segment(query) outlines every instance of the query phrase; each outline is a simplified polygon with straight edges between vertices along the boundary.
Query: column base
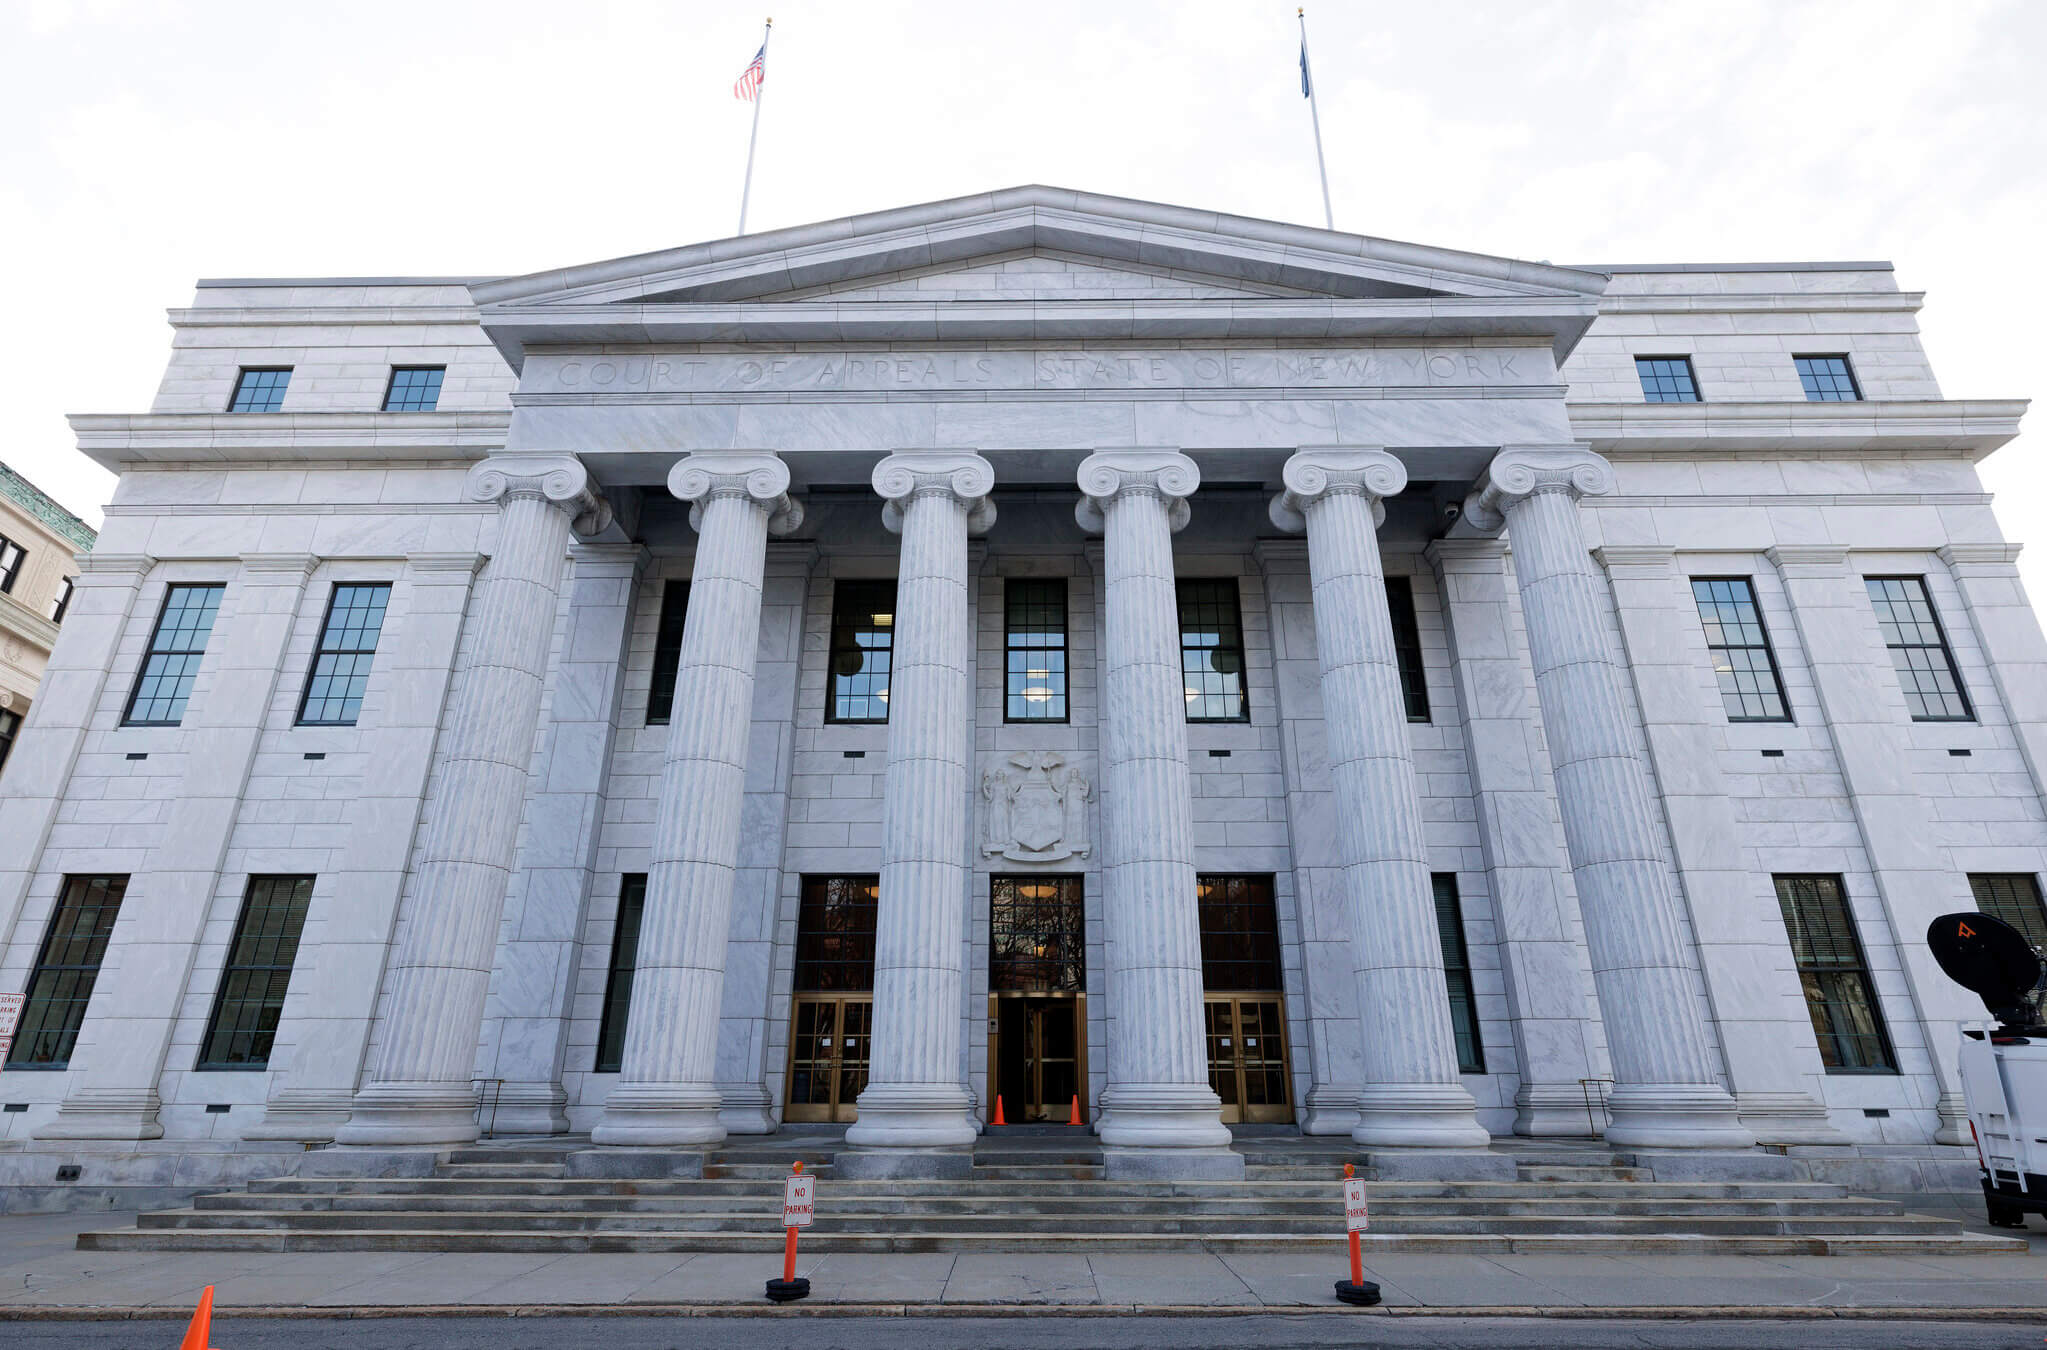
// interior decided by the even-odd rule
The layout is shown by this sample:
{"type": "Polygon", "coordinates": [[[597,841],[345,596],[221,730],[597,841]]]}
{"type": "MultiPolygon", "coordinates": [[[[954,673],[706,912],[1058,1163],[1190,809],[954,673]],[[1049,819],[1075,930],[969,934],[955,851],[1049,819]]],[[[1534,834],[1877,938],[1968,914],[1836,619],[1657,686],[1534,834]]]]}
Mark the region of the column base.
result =
{"type": "Polygon", "coordinates": [[[766,1089],[758,1082],[741,1083],[718,1083],[717,1088],[720,1100],[719,1120],[728,1135],[757,1135],[774,1133],[777,1128],[773,1101],[766,1089]]]}
{"type": "MultiPolygon", "coordinates": [[[[487,1095],[479,1108],[480,1123],[491,1135],[546,1135],[566,1133],[570,1127],[566,1111],[567,1095],[559,1083],[529,1081],[505,1083],[495,1096],[487,1095]]],[[[487,1084],[486,1095],[492,1091],[487,1084]]]]}
{"type": "Polygon", "coordinates": [[[1934,1143],[1968,1146],[1973,1144],[1974,1137],[1964,1099],[1958,1093],[1943,1093],[1936,1105],[1939,1125],[1933,1137],[1934,1143]]]}
{"type": "Polygon", "coordinates": [[[56,1117],[32,1133],[36,1139],[99,1139],[123,1141],[139,1141],[163,1138],[164,1130],[157,1116],[162,1104],[154,1089],[131,1090],[81,1088],[68,1095],[59,1106],[56,1117]]]}
{"type": "Polygon", "coordinates": [[[1300,1117],[1300,1127],[1304,1135],[1349,1135],[1359,1121],[1358,1101],[1359,1089],[1356,1084],[1318,1083],[1306,1095],[1300,1117]]]}
{"type": "Polygon", "coordinates": [[[335,1143],[354,1146],[423,1145],[457,1145],[473,1142],[480,1136],[474,1092],[466,1084],[459,1087],[443,1083],[375,1083],[354,1094],[349,1121],[334,1132],[335,1143]]]}
{"type": "Polygon", "coordinates": [[[1734,1097],[1714,1084],[1622,1084],[1615,1087],[1609,1098],[1610,1119],[1604,1134],[1607,1142],[1617,1147],[1731,1149],[1750,1148],[1757,1142],[1754,1132],[1741,1122],[1734,1097]]]}
{"type": "Polygon", "coordinates": [[[353,1098],[353,1093],[342,1089],[320,1090],[300,1090],[284,1089],[266,1103],[263,1117],[241,1133],[244,1139],[325,1143],[333,1140],[338,1129],[349,1121],[353,1098]]]}
{"type": "Polygon", "coordinates": [[[590,1131],[593,1144],[644,1147],[702,1146],[722,1143],[728,1133],[720,1118],[722,1101],[715,1087],[703,1084],[663,1083],[620,1083],[605,1100],[603,1117],[590,1131]]]}
{"type": "Polygon", "coordinates": [[[1786,1092],[1737,1092],[1736,1099],[1741,1123],[1755,1133],[1760,1144],[1845,1144],[1850,1140],[1832,1124],[1825,1107],[1803,1092],[1786,1092]]]}
{"type": "Polygon", "coordinates": [[[1201,1180],[1242,1180],[1246,1173],[1244,1156],[1230,1149],[1158,1148],[1104,1148],[1103,1153],[1104,1179],[1111,1181],[1201,1180]]]}
{"type": "Polygon", "coordinates": [[[1103,1092],[1097,1133],[1105,1149],[1153,1149],[1220,1150],[1229,1148],[1233,1136],[1220,1120],[1221,1100],[1205,1083],[1201,1085],[1169,1083],[1112,1085],[1103,1092]]]}
{"type": "Polygon", "coordinates": [[[1359,1119],[1350,1136],[1355,1142],[1365,1146],[1458,1149],[1483,1149],[1491,1143],[1491,1135],[1477,1122],[1475,1101],[1459,1083],[1409,1083],[1405,1084],[1371,1084],[1361,1090],[1358,1100],[1359,1119]]]}
{"type": "Polygon", "coordinates": [[[1588,1099],[1585,1090],[1576,1084],[1523,1084],[1515,1098],[1516,1116],[1512,1131],[1517,1136],[1537,1138],[1558,1137],[1597,1138],[1605,1121],[1600,1093],[1588,1099]]]}
{"type": "Polygon", "coordinates": [[[846,1131],[846,1142],[856,1150],[885,1149],[939,1150],[971,1147],[979,1133],[969,1113],[969,1099],[957,1084],[870,1084],[860,1095],[857,1102],[858,1119],[846,1131]]]}

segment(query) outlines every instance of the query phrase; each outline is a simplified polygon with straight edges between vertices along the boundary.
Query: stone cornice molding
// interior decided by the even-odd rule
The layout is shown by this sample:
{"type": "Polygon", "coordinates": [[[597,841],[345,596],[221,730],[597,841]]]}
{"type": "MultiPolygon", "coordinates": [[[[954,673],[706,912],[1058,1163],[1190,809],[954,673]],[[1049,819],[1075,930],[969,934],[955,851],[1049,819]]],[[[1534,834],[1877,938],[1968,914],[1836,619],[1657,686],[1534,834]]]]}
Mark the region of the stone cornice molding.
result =
{"type": "Polygon", "coordinates": [[[241,568],[246,572],[266,574],[286,574],[297,573],[301,580],[311,575],[321,560],[318,556],[305,553],[247,553],[240,556],[241,568]]]}
{"type": "Polygon", "coordinates": [[[1306,539],[1297,537],[1283,539],[1263,538],[1253,541],[1252,556],[1261,571],[1268,575],[1285,574],[1305,574],[1309,566],[1306,539]]]}
{"type": "Polygon", "coordinates": [[[1158,497],[1165,503],[1170,529],[1177,532],[1192,518],[1187,500],[1199,486],[1200,473],[1195,461],[1177,450],[1132,448],[1093,451],[1077,470],[1077,482],[1083,495],[1075,510],[1077,523],[1089,533],[1101,533],[1105,527],[1105,509],[1108,502],[1125,493],[1139,493],[1158,497]]]}
{"type": "Polygon", "coordinates": [[[10,632],[26,638],[40,647],[46,655],[54,646],[59,632],[59,626],[15,599],[12,595],[0,593],[0,632],[10,632]]]}
{"type": "Polygon", "coordinates": [[[1423,550],[1423,556],[1437,573],[1494,573],[1503,569],[1508,552],[1504,541],[1496,537],[1446,537],[1431,541],[1423,550]]]}
{"type": "Polygon", "coordinates": [[[1608,545],[1592,550],[1593,557],[1611,574],[1624,571],[1632,577],[1641,579],[1674,575],[1677,550],[1673,547],[1657,545],[1608,545]]]}
{"type": "Polygon", "coordinates": [[[420,413],[365,412],[76,414],[68,418],[80,451],[111,472],[142,465],[198,465],[275,462],[301,467],[309,460],[449,460],[458,462],[500,450],[506,443],[513,414],[506,410],[420,413]]]}
{"type": "Polygon", "coordinates": [[[1976,574],[2009,575],[2015,571],[2015,564],[2024,546],[2016,543],[1995,542],[1991,543],[1952,543],[1937,549],[1937,556],[1955,572],[1966,571],[1976,574]]]}
{"type": "Polygon", "coordinates": [[[1849,551],[1846,547],[1828,545],[1779,545],[1765,550],[1765,556],[1785,577],[1829,577],[1846,575],[1849,551]]]}
{"type": "Polygon", "coordinates": [[[481,568],[486,556],[478,552],[455,551],[451,552],[422,552],[406,554],[406,562],[411,573],[460,574],[466,577],[472,576],[481,568]]]}
{"type": "Polygon", "coordinates": [[[1507,446],[1495,456],[1464,503],[1463,522],[1470,527],[1489,534],[1505,527],[1508,512],[1522,501],[1545,492],[1566,493],[1575,501],[1584,496],[1610,494],[1615,488],[1615,477],[1608,461],[1581,445],[1556,446],[1507,446]]]}
{"type": "Polygon", "coordinates": [[[1757,400],[1691,404],[1569,400],[1565,406],[1575,435],[1598,453],[1618,457],[1688,457],[1702,454],[1763,459],[1905,453],[1979,461],[2018,436],[2027,400],[1874,399],[1848,403],[1813,403],[1757,400]]]}
{"type": "Polygon", "coordinates": [[[988,461],[970,450],[936,448],[893,452],[876,465],[871,477],[872,487],[884,500],[882,516],[884,527],[894,533],[901,533],[904,506],[914,496],[943,494],[955,497],[966,507],[969,534],[983,533],[995,520],[995,506],[987,499],[995,484],[995,471],[988,461]]]}
{"type": "Polygon", "coordinates": [[[1283,491],[1272,498],[1268,513],[1275,527],[1294,534],[1307,530],[1306,510],[1316,501],[1328,495],[1343,493],[1361,495],[1368,500],[1375,527],[1384,523],[1384,498],[1398,494],[1408,483],[1408,470],[1399,460],[1379,447],[1303,447],[1290,456],[1282,468],[1283,491]]]}
{"type": "Polygon", "coordinates": [[[119,584],[137,579],[147,574],[159,561],[151,555],[95,552],[76,556],[75,560],[81,570],[76,582],[80,586],[105,583],[119,584]]]}
{"type": "Polygon", "coordinates": [[[576,534],[597,535],[612,522],[612,508],[579,459],[567,454],[507,454],[490,456],[471,467],[464,482],[464,500],[498,503],[520,497],[538,498],[557,506],[569,515],[576,534]]]}
{"type": "Polygon", "coordinates": [[[787,535],[801,526],[805,515],[802,503],[787,492],[792,478],[786,464],[770,450],[713,450],[692,451],[669,470],[667,488],[677,499],[691,503],[689,518],[692,528],[700,528],[704,503],[715,497],[745,497],[767,513],[770,535],[787,535]]]}
{"type": "Polygon", "coordinates": [[[651,553],[642,545],[635,542],[595,542],[576,540],[571,543],[568,556],[579,574],[602,575],[637,578],[651,560],[651,553]]]}

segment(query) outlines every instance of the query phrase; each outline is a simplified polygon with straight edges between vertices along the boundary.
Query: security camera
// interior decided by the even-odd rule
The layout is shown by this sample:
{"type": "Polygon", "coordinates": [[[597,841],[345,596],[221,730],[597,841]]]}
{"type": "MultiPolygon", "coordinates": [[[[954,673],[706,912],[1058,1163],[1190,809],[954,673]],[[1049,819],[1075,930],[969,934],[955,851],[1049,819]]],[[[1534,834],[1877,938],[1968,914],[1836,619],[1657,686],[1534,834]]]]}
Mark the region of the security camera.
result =
{"type": "Polygon", "coordinates": [[[1443,519],[1446,526],[1455,524],[1461,518],[1462,512],[1461,504],[1453,502],[1445,505],[1442,511],[1443,519]]]}

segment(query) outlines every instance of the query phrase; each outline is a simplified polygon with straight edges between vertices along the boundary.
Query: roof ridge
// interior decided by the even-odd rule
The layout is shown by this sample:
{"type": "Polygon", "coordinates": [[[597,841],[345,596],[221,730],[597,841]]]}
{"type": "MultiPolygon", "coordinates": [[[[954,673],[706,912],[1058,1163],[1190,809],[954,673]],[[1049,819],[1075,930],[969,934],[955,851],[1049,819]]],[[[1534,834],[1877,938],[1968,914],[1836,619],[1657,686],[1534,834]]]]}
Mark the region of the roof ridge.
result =
{"type": "Polygon", "coordinates": [[[62,506],[35,485],[4,462],[0,460],[0,493],[22,507],[33,516],[84,550],[90,551],[98,534],[80,518],[62,506]]]}

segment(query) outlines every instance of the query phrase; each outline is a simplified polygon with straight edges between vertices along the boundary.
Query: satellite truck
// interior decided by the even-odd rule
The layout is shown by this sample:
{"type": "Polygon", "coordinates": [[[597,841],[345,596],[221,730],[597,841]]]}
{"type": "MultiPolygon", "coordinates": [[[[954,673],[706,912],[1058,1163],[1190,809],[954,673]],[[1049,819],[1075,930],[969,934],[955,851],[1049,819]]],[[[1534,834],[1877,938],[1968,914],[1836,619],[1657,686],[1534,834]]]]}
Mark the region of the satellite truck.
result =
{"type": "Polygon", "coordinates": [[[1932,921],[1926,938],[1936,960],[1948,977],[1981,997],[1994,1023],[1962,1023],[1959,1063],[1964,1098],[1978,1154],[1989,1224],[1996,1227],[2022,1228],[2028,1211],[2047,1214],[2047,1017],[2043,1017],[2043,1000],[2047,1000],[2047,958],[2014,928],[1991,915],[1969,912],[1943,915],[1932,921]]]}

